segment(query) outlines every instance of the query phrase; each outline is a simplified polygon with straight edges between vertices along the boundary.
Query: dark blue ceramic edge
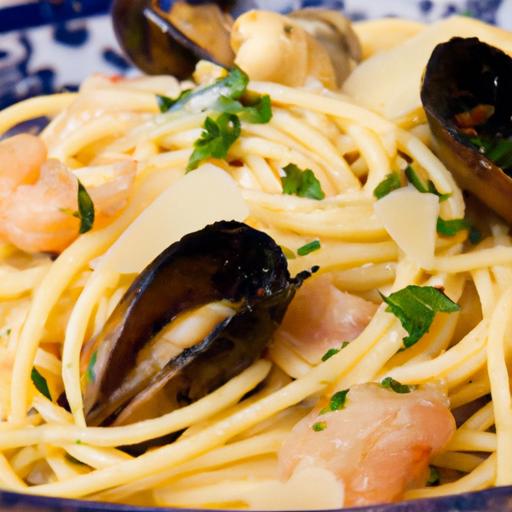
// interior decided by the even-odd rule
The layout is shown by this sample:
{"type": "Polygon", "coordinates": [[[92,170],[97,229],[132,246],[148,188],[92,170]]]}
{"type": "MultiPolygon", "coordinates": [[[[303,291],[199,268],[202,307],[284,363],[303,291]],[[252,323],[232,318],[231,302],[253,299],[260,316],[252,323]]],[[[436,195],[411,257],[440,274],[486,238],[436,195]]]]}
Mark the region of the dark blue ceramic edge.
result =
{"type": "MultiPolygon", "coordinates": [[[[359,508],[343,509],[343,512],[512,512],[512,487],[501,487],[481,491],[425,500],[408,501],[393,505],[381,505],[359,508]]],[[[197,512],[197,509],[172,509],[133,507],[133,506],[52,498],[4,492],[0,492],[0,512],[51,512],[55,511],[64,512],[161,512],[170,511],[197,512]]],[[[339,512],[334,510],[326,512],[339,512]]]]}

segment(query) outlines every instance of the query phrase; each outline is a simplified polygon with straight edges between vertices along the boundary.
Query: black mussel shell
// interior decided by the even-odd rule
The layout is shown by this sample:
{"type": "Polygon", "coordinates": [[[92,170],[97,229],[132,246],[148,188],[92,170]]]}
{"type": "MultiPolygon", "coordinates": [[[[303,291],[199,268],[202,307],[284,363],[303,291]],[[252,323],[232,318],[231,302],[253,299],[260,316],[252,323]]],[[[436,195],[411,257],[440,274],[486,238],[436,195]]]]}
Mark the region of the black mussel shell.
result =
{"type": "Polygon", "coordinates": [[[502,155],[498,160],[488,149],[497,143],[506,149],[508,144],[507,140],[512,137],[512,59],[500,50],[474,38],[453,38],[448,42],[438,45],[434,50],[426,67],[421,92],[421,98],[430,125],[437,154],[446,165],[462,188],[471,192],[483,202],[508,221],[512,223],[512,180],[510,176],[512,161],[512,154],[502,155]]]}
{"type": "Polygon", "coordinates": [[[114,30],[119,43],[133,63],[140,69],[149,74],[169,74],[181,79],[190,77],[199,59],[205,59],[227,67],[232,65],[234,56],[230,46],[230,27],[232,20],[224,11],[232,3],[227,1],[207,2],[187,2],[180,0],[173,2],[157,0],[113,0],[112,15],[114,30]]]}
{"type": "Polygon", "coordinates": [[[161,415],[175,408],[194,402],[228,381],[260,358],[275,330],[279,325],[296,290],[310,274],[306,271],[291,280],[282,250],[269,236],[242,223],[232,222],[219,222],[186,236],[168,248],[138,276],[108,320],[102,331],[84,347],[81,363],[86,419],[89,425],[118,425],[161,415]],[[181,314],[223,300],[235,308],[235,314],[219,323],[204,339],[173,358],[163,361],[160,367],[151,372],[144,371],[135,386],[129,378],[140,365],[140,352],[160,332],[181,314]]]}

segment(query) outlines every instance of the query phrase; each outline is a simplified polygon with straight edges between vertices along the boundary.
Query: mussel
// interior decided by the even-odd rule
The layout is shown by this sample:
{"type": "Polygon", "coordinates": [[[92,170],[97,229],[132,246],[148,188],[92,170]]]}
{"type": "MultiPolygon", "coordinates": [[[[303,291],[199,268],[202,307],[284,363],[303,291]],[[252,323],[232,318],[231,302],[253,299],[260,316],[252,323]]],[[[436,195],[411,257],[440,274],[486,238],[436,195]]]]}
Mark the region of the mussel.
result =
{"type": "Polygon", "coordinates": [[[225,221],[216,223],[184,237],[164,251],[135,280],[98,335],[84,346],[81,363],[85,411],[88,425],[121,425],[158,416],[195,401],[227,382],[261,357],[274,331],[278,327],[295,292],[310,273],[305,271],[292,279],[289,274],[286,259],[281,249],[269,236],[242,223],[225,221]]]}
{"type": "Polygon", "coordinates": [[[512,59],[500,50],[474,38],[454,38],[435,47],[426,68],[421,91],[421,97],[432,133],[436,152],[452,173],[461,187],[474,195],[509,222],[512,222],[512,94],[512,59]]]}
{"type": "Polygon", "coordinates": [[[180,0],[173,2],[165,2],[158,0],[114,0],[112,10],[113,25],[118,40],[129,57],[138,68],[149,74],[169,74],[181,79],[187,78],[191,75],[198,60],[205,59],[227,67],[232,66],[234,57],[230,44],[230,32],[233,19],[224,11],[231,5],[230,1],[204,2],[197,5],[180,0]]]}
{"type": "MultiPolygon", "coordinates": [[[[183,0],[168,1],[156,0],[114,0],[112,14],[115,32],[120,45],[138,68],[150,74],[171,74],[181,79],[188,78],[192,73],[197,62],[202,59],[230,68],[236,63],[234,51],[238,51],[237,42],[232,36],[233,19],[229,13],[243,11],[244,2],[237,1],[195,2],[183,0]]],[[[316,53],[310,50],[303,58],[311,60],[308,66],[323,66],[315,61],[327,60],[323,67],[328,65],[334,69],[334,79],[327,86],[340,87],[356,62],[361,59],[361,46],[349,20],[338,11],[312,8],[291,12],[285,32],[279,32],[278,37],[266,42],[274,46],[277,52],[282,39],[291,38],[290,28],[294,25],[307,33],[313,42],[308,46],[319,45],[316,53]]],[[[263,40],[272,32],[270,28],[262,31],[263,40]]],[[[273,57],[264,51],[264,58],[273,57]]]]}

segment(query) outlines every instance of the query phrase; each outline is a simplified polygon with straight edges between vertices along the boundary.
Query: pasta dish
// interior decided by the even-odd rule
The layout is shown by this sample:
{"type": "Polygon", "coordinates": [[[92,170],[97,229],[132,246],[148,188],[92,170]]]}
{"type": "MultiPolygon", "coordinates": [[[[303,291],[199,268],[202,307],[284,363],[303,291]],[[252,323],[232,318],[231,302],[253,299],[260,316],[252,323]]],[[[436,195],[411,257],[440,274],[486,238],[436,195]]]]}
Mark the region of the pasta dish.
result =
{"type": "Polygon", "coordinates": [[[454,17],[428,26],[404,20],[388,19],[351,24],[340,15],[307,9],[289,16],[254,10],[228,23],[225,53],[194,61],[183,75],[153,74],[129,78],[94,75],[75,92],[32,98],[0,111],[0,411],[0,488],[20,493],[151,506],[279,510],[335,509],[462,493],[512,483],[512,408],[509,373],[512,306],[512,173],[511,34],[470,18],[454,17]],[[20,133],[20,124],[41,117],[50,119],[40,134],[20,133]],[[327,26],[338,38],[335,44],[319,29],[327,26]]]}

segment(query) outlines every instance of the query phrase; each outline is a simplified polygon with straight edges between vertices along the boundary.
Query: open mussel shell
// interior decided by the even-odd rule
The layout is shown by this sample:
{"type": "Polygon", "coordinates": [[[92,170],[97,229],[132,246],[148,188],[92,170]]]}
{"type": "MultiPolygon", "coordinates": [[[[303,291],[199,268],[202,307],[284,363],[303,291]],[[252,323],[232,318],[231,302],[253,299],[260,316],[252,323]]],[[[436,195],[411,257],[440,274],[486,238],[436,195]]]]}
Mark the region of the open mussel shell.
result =
{"type": "Polygon", "coordinates": [[[234,57],[230,44],[231,17],[223,11],[232,3],[225,1],[212,2],[190,3],[180,0],[173,2],[166,2],[158,0],[114,0],[112,8],[112,16],[114,28],[118,41],[134,64],[143,71],[149,74],[169,74],[181,79],[188,78],[192,73],[197,62],[202,58],[227,67],[232,66],[234,57]]]}
{"type": "Polygon", "coordinates": [[[352,71],[354,65],[361,61],[362,57],[362,47],[359,39],[353,28],[350,20],[340,12],[335,10],[318,8],[306,8],[290,12],[289,16],[320,43],[327,51],[332,62],[336,75],[336,81],[339,88],[352,71]]]}
{"type": "Polygon", "coordinates": [[[269,236],[244,224],[233,221],[216,223],[186,236],[166,250],[138,276],[108,320],[102,331],[84,347],[81,363],[86,419],[89,425],[119,425],[158,416],[195,401],[216,389],[260,358],[298,288],[309,273],[305,272],[291,280],[287,267],[287,261],[280,248],[269,236]],[[181,351],[165,342],[159,343],[164,333],[186,315],[212,304],[231,312],[218,320],[206,335],[181,351]]]}
{"type": "Polygon", "coordinates": [[[508,221],[512,223],[512,180],[509,174],[512,169],[501,167],[486,152],[482,141],[505,141],[512,136],[512,59],[502,51],[473,38],[454,38],[448,42],[439,45],[435,48],[427,65],[421,91],[421,97],[432,133],[436,152],[454,176],[461,187],[470,192],[508,221]]]}

